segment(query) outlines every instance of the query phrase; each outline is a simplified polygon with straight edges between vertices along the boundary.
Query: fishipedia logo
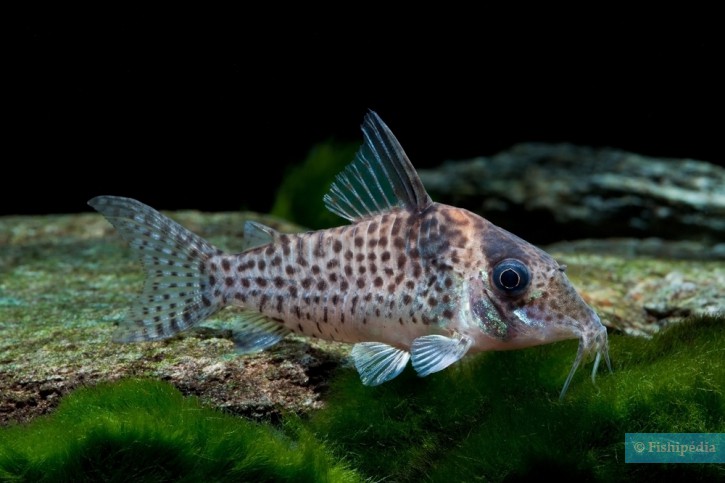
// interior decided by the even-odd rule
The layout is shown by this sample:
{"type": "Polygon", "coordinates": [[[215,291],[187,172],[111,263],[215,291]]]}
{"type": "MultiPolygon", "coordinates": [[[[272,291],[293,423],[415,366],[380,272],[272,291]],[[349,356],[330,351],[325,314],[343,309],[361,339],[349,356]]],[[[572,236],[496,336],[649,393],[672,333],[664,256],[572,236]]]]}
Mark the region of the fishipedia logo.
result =
{"type": "Polygon", "coordinates": [[[725,463],[725,433],[625,433],[625,463],[725,463]]]}

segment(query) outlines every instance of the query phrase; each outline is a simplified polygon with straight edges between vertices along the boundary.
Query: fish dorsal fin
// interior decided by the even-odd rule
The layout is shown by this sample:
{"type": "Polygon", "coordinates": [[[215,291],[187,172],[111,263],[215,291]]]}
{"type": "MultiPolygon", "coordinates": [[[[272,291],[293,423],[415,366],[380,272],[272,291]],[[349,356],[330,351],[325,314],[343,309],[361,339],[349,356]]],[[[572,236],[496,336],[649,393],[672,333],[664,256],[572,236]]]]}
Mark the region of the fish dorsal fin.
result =
{"type": "Polygon", "coordinates": [[[473,341],[467,336],[460,336],[452,338],[439,335],[429,335],[417,338],[413,342],[411,348],[411,353],[412,365],[420,377],[424,377],[432,373],[442,370],[461,359],[466,353],[470,347],[473,341]]]}
{"type": "Polygon", "coordinates": [[[432,203],[418,175],[397,139],[390,130],[375,112],[370,111],[365,117],[362,127],[365,142],[357,153],[354,160],[337,176],[329,191],[323,198],[326,206],[330,211],[353,222],[398,207],[403,207],[416,213],[421,212],[432,203]]]}
{"type": "Polygon", "coordinates": [[[261,351],[270,347],[278,342],[290,332],[281,321],[270,318],[255,311],[242,311],[241,315],[241,319],[234,331],[234,340],[237,351],[242,354],[252,353],[261,351]]]}
{"type": "Polygon", "coordinates": [[[243,250],[247,250],[253,248],[271,243],[278,236],[279,232],[261,223],[253,221],[246,221],[244,225],[244,237],[243,250]]]}
{"type": "Polygon", "coordinates": [[[396,377],[403,371],[410,357],[410,353],[383,343],[373,342],[362,342],[354,345],[351,355],[355,366],[359,374],[363,384],[369,386],[376,386],[396,377]]]}

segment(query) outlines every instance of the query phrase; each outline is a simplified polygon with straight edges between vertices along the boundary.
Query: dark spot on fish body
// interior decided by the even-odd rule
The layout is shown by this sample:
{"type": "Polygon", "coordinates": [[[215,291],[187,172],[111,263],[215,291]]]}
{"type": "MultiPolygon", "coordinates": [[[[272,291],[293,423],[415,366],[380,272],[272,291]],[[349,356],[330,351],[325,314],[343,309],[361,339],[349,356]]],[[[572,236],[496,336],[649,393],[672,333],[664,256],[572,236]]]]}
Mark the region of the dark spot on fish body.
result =
{"type": "Polygon", "coordinates": [[[304,333],[304,330],[301,324],[298,323],[298,329],[300,333],[304,333]]]}
{"type": "Polygon", "coordinates": [[[278,288],[282,288],[286,283],[286,281],[281,277],[278,276],[274,278],[273,282],[275,287],[278,288]]]}
{"type": "Polygon", "coordinates": [[[358,288],[362,289],[365,285],[365,281],[363,277],[359,277],[356,283],[358,288]]]}
{"type": "Polygon", "coordinates": [[[429,306],[432,307],[434,307],[438,305],[438,300],[434,297],[430,296],[427,301],[429,306]]]}
{"type": "Polygon", "coordinates": [[[354,239],[354,243],[355,247],[362,247],[364,243],[364,240],[362,236],[356,236],[354,239]]]}
{"type": "Polygon", "coordinates": [[[353,252],[350,250],[346,250],[345,255],[344,253],[344,258],[349,261],[350,260],[352,260],[354,256],[353,252]]]}
{"type": "Polygon", "coordinates": [[[324,246],[324,240],[323,236],[324,236],[322,231],[319,231],[317,237],[314,253],[317,257],[322,257],[325,255],[324,246]]]}
{"type": "Polygon", "coordinates": [[[363,265],[361,265],[358,267],[358,271],[361,275],[362,274],[366,273],[367,268],[363,265]]]}
{"type": "Polygon", "coordinates": [[[333,305],[338,305],[339,301],[339,295],[336,293],[332,296],[331,301],[333,305]]]}
{"type": "Polygon", "coordinates": [[[348,281],[343,279],[340,283],[340,288],[342,291],[346,291],[349,287],[349,285],[348,281]]]}
{"type": "Polygon", "coordinates": [[[387,267],[383,269],[383,273],[384,272],[386,276],[391,277],[394,275],[394,272],[392,268],[387,267]]]}
{"type": "Polygon", "coordinates": [[[381,256],[381,261],[385,262],[389,261],[391,257],[391,253],[388,251],[384,251],[381,256]]]}
{"type": "Polygon", "coordinates": [[[396,287],[395,283],[390,283],[387,287],[388,292],[392,294],[395,292],[396,287]]]}
{"type": "Polygon", "coordinates": [[[372,298],[372,294],[370,293],[368,293],[363,297],[364,301],[369,302],[372,298]]]}
{"type": "Polygon", "coordinates": [[[230,261],[228,259],[224,258],[223,260],[222,258],[221,264],[224,271],[226,272],[230,271],[231,267],[230,261]]]}
{"type": "Polygon", "coordinates": [[[244,294],[240,292],[235,292],[234,294],[234,298],[242,302],[246,302],[246,298],[244,294]]]}
{"type": "Polygon", "coordinates": [[[295,314],[297,319],[301,319],[301,310],[299,305],[295,305],[293,308],[293,310],[295,314]]]}
{"type": "Polygon", "coordinates": [[[373,221],[368,224],[367,231],[368,234],[373,234],[378,228],[378,223],[373,221]]]}
{"type": "Polygon", "coordinates": [[[403,250],[405,247],[405,240],[401,237],[399,236],[394,238],[393,243],[394,247],[399,250],[403,250]]]}
{"type": "Polygon", "coordinates": [[[265,278],[261,277],[257,277],[255,280],[256,284],[260,287],[266,287],[267,285],[267,281],[265,278]]]}
{"type": "Polygon", "coordinates": [[[358,253],[355,258],[355,259],[357,262],[361,262],[365,259],[365,255],[362,253],[358,253]]]}
{"type": "Polygon", "coordinates": [[[351,301],[350,315],[354,315],[356,306],[358,302],[358,295],[354,295],[351,301]]]}
{"type": "Polygon", "coordinates": [[[324,280],[320,280],[317,284],[317,289],[321,291],[323,291],[327,289],[327,284],[324,280]]]}
{"type": "MultiPolygon", "coordinates": [[[[328,322],[328,308],[326,305],[323,310],[323,322],[326,323],[328,322]]],[[[319,329],[319,326],[318,327],[319,329]]]]}
{"type": "Polygon", "coordinates": [[[402,270],[405,266],[407,262],[407,258],[405,254],[403,253],[402,253],[398,255],[397,262],[397,269],[402,270]]]}
{"type": "Polygon", "coordinates": [[[292,275],[295,273],[295,269],[294,267],[290,265],[286,265],[285,269],[285,273],[288,275],[292,275]]]}
{"type": "Polygon", "coordinates": [[[388,237],[384,236],[381,236],[378,241],[378,246],[381,247],[386,247],[388,243],[388,237]]]}
{"type": "Polygon", "coordinates": [[[345,275],[349,277],[352,276],[353,272],[352,266],[350,265],[346,265],[344,268],[345,275]]]}
{"type": "Polygon", "coordinates": [[[339,240],[337,239],[333,241],[332,249],[333,248],[334,253],[339,253],[342,249],[342,242],[339,240]]]}
{"type": "Polygon", "coordinates": [[[202,302],[205,307],[210,307],[212,304],[210,300],[205,296],[207,295],[202,295],[202,302]]]}
{"type": "Polygon", "coordinates": [[[319,274],[321,270],[320,268],[317,264],[313,264],[315,265],[312,265],[311,270],[314,275],[318,275],[319,274]]]}
{"type": "Polygon", "coordinates": [[[216,284],[216,280],[215,276],[211,275],[208,278],[208,282],[211,287],[215,286],[216,284]]]}
{"type": "Polygon", "coordinates": [[[283,311],[283,305],[284,297],[280,295],[276,296],[276,298],[277,303],[276,306],[276,310],[278,313],[282,313],[283,311]]]}
{"type": "Polygon", "coordinates": [[[425,314],[421,314],[421,319],[424,325],[428,325],[435,324],[437,321],[437,319],[430,317],[429,317],[425,314]]]}
{"type": "Polygon", "coordinates": [[[391,233],[390,231],[391,236],[397,236],[399,233],[402,227],[402,221],[400,216],[396,216],[391,228],[391,233]]]}
{"type": "Polygon", "coordinates": [[[335,283],[338,281],[338,277],[336,273],[333,272],[328,275],[328,279],[331,283],[335,283]]]}
{"type": "Polygon", "coordinates": [[[249,279],[247,278],[242,278],[240,281],[242,286],[245,288],[249,288],[251,284],[249,279]]]}
{"type": "Polygon", "coordinates": [[[276,256],[272,258],[271,263],[270,261],[271,266],[276,267],[281,266],[282,262],[282,257],[281,257],[278,255],[276,255],[276,256]]]}
{"type": "Polygon", "coordinates": [[[370,273],[374,275],[377,271],[377,267],[374,263],[370,263],[368,267],[370,273]]]}
{"type": "Polygon", "coordinates": [[[332,259],[328,261],[326,267],[329,270],[331,270],[339,266],[339,260],[337,259],[332,259]]]}
{"type": "Polygon", "coordinates": [[[289,286],[288,289],[288,291],[291,297],[296,298],[298,295],[298,291],[296,287],[294,286],[289,286]]]}
{"type": "Polygon", "coordinates": [[[422,267],[419,263],[415,262],[413,266],[413,276],[416,278],[420,278],[421,275],[423,270],[422,271],[422,267]]]}
{"type": "Polygon", "coordinates": [[[264,253],[268,256],[272,256],[275,252],[275,247],[271,244],[269,244],[265,249],[264,253]]]}
{"type": "Polygon", "coordinates": [[[383,283],[383,279],[380,277],[376,277],[374,281],[374,285],[377,287],[382,287],[383,283]]]}
{"type": "Polygon", "coordinates": [[[305,278],[301,281],[301,283],[302,287],[305,289],[309,289],[313,282],[313,279],[309,277],[305,278]]]}
{"type": "Polygon", "coordinates": [[[225,280],[225,285],[228,287],[230,287],[234,285],[234,279],[231,277],[226,277],[225,280]]]}
{"type": "Polygon", "coordinates": [[[375,252],[370,252],[367,257],[368,259],[368,260],[372,261],[376,260],[377,256],[375,252]]]}

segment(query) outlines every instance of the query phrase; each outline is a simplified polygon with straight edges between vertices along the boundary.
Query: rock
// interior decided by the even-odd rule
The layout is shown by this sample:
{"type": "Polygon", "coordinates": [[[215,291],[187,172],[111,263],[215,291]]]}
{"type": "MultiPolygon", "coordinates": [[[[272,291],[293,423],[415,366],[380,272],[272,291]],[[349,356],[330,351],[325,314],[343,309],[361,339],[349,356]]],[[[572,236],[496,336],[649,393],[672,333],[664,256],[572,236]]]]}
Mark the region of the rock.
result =
{"type": "Polygon", "coordinates": [[[725,169],[710,163],[688,159],[665,159],[649,157],[610,148],[599,149],[563,144],[524,143],[491,157],[480,157],[467,161],[449,162],[434,170],[419,170],[420,177],[435,200],[467,208],[533,243],[548,243],[568,239],[619,237],[658,237],[673,240],[696,240],[714,243],[725,241],[725,169]]]}

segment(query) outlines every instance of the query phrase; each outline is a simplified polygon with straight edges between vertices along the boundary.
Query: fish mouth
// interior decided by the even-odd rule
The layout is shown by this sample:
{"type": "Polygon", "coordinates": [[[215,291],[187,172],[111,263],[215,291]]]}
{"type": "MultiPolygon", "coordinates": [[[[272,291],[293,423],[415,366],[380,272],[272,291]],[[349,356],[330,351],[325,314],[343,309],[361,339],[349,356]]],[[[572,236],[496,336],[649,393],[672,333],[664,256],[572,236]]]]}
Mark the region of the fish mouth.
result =
{"type": "MultiPolygon", "coordinates": [[[[577,354],[560,394],[559,400],[563,400],[572,379],[582,361],[591,354],[595,353],[594,363],[591,375],[592,382],[594,383],[599,365],[603,357],[610,372],[613,372],[609,355],[608,338],[607,329],[601,322],[596,314],[592,314],[595,323],[586,324],[579,334],[579,344],[577,354]]],[[[582,324],[572,319],[573,325],[582,328],[582,324]]]]}

